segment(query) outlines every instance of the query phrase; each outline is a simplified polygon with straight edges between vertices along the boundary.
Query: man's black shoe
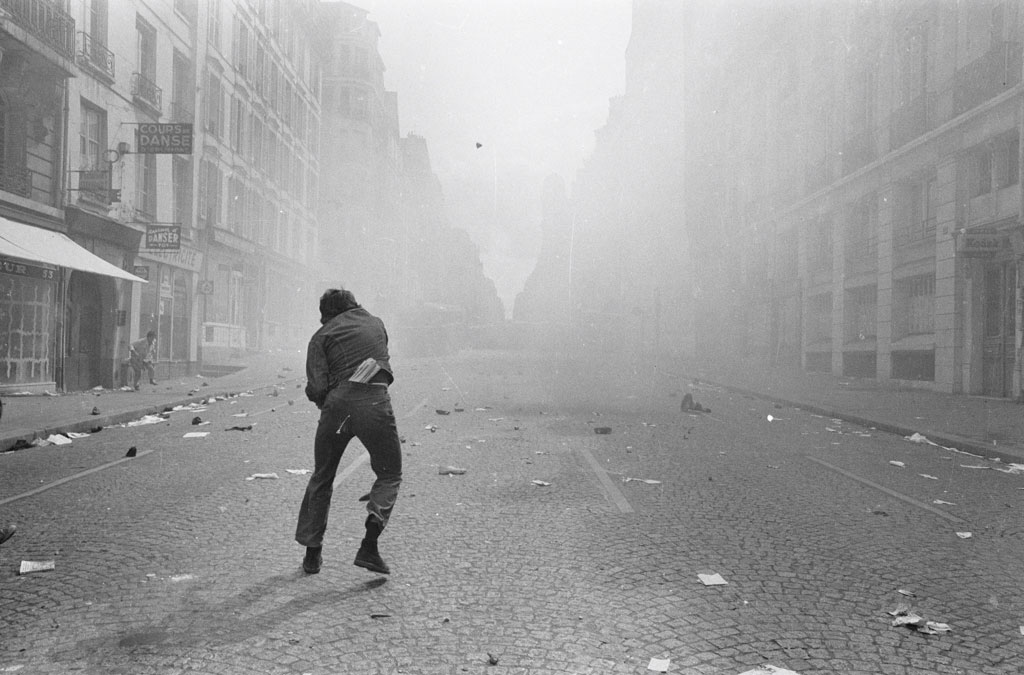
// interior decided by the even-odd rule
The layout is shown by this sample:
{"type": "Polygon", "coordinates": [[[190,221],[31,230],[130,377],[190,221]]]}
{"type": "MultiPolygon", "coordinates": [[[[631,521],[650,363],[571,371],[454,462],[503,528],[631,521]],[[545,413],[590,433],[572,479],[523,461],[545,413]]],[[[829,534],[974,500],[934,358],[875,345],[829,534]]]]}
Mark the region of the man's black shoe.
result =
{"type": "Polygon", "coordinates": [[[314,574],[319,573],[322,562],[321,548],[316,548],[308,547],[302,564],[303,571],[307,574],[314,574]]]}
{"type": "Polygon", "coordinates": [[[361,567],[380,574],[390,574],[389,568],[377,552],[370,551],[361,546],[354,561],[355,566],[361,567]]]}
{"type": "Polygon", "coordinates": [[[151,379],[150,382],[151,385],[157,385],[157,382],[155,380],[151,379]]]}

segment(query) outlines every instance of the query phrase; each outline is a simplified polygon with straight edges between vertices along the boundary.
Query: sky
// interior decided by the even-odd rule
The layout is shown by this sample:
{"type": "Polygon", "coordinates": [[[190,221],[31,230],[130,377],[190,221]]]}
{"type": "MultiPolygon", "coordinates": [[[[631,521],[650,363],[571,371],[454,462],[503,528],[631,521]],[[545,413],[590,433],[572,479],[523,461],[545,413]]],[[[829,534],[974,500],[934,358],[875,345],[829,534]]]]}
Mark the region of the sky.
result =
{"type": "Polygon", "coordinates": [[[631,25],[631,0],[349,0],[368,11],[381,30],[379,48],[385,67],[385,87],[397,93],[401,135],[414,134],[425,138],[448,205],[449,223],[467,230],[480,248],[485,273],[494,281],[508,313],[532,266],[540,245],[540,197],[544,179],[554,172],[562,177],[570,191],[577,170],[594,149],[594,132],[606,123],[609,100],[624,91],[625,53],[631,25]]]}

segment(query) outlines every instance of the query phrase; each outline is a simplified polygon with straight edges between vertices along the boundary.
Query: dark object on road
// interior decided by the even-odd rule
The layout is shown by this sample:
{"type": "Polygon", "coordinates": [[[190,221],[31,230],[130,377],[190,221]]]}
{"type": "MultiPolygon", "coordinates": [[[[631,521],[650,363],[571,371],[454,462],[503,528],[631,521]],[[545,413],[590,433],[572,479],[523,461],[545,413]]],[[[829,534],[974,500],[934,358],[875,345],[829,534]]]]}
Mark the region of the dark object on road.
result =
{"type": "Polygon", "coordinates": [[[499,663],[499,657],[490,653],[488,653],[488,664],[493,666],[494,665],[498,665],[499,663]]]}
{"type": "Polygon", "coordinates": [[[15,534],[17,530],[17,526],[13,523],[12,523],[0,529],[0,544],[1,544],[10,538],[15,534]]]}
{"type": "Polygon", "coordinates": [[[203,422],[202,421],[201,417],[197,416],[196,416],[192,419],[191,424],[194,425],[199,425],[203,422]]]}
{"type": "Polygon", "coordinates": [[[253,425],[248,425],[242,426],[236,425],[227,428],[226,430],[250,431],[253,429],[253,425]]]}
{"type": "Polygon", "coordinates": [[[709,408],[703,407],[700,403],[695,402],[691,394],[687,393],[683,398],[681,404],[681,411],[686,412],[690,411],[695,412],[703,412],[707,413],[711,412],[709,408]]]}
{"type": "Polygon", "coordinates": [[[32,443],[23,438],[20,438],[15,441],[14,445],[9,448],[9,451],[12,451],[24,449],[32,447],[32,443]]]}
{"type": "Polygon", "coordinates": [[[595,434],[604,435],[611,434],[612,430],[611,427],[595,427],[594,430],[595,434]]]}
{"type": "Polygon", "coordinates": [[[203,387],[209,386],[209,383],[204,381],[205,382],[202,382],[201,386],[205,386],[203,387]]]}
{"type": "Polygon", "coordinates": [[[135,446],[131,446],[128,450],[125,456],[126,457],[136,457],[137,453],[137,447],[135,446]]]}
{"type": "Polygon", "coordinates": [[[101,426],[96,426],[90,429],[90,433],[94,433],[93,434],[101,432],[104,428],[101,426]]]}
{"type": "Polygon", "coordinates": [[[100,413],[98,407],[94,407],[91,412],[91,415],[99,415],[100,413]]]}
{"type": "Polygon", "coordinates": [[[436,409],[436,414],[441,415],[448,415],[451,413],[447,410],[439,409],[436,409]]]}

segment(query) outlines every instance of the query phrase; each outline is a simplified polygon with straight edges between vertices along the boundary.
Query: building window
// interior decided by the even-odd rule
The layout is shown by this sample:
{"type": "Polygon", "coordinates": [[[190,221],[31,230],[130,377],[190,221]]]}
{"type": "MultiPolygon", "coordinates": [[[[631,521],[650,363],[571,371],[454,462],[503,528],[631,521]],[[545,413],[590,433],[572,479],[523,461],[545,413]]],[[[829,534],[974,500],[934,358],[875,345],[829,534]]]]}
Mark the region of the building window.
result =
{"type": "Polygon", "coordinates": [[[854,343],[877,339],[877,287],[873,285],[847,290],[844,305],[845,322],[844,339],[846,343],[854,343]]]}
{"type": "Polygon", "coordinates": [[[1008,133],[1002,134],[972,148],[967,153],[967,179],[971,198],[982,196],[1003,188],[1015,185],[1019,182],[1019,133],[1015,130],[1008,133]]]}
{"type": "Polygon", "coordinates": [[[141,17],[137,17],[138,55],[138,72],[151,83],[155,84],[156,76],[156,30],[141,17]]]}
{"type": "Polygon", "coordinates": [[[209,9],[208,20],[208,41],[215,49],[220,50],[221,40],[221,20],[220,15],[221,13],[220,0],[210,0],[208,5],[209,9]]]}
{"type": "Polygon", "coordinates": [[[223,104],[224,96],[220,79],[217,75],[210,73],[207,79],[207,87],[206,96],[207,100],[206,113],[206,129],[212,135],[218,138],[222,137],[224,129],[224,115],[223,104]]]}
{"type": "Polygon", "coordinates": [[[808,305],[809,316],[807,325],[808,335],[808,342],[813,345],[831,341],[832,329],[832,293],[823,293],[809,298],[808,305]]]}
{"type": "Polygon", "coordinates": [[[174,221],[182,225],[183,233],[188,232],[192,225],[192,161],[190,157],[175,155],[172,161],[172,176],[174,195],[174,221]]]}
{"type": "Polygon", "coordinates": [[[844,249],[845,258],[849,261],[869,262],[877,259],[878,240],[877,227],[877,197],[872,193],[852,204],[848,211],[844,249]]]}
{"type": "Polygon", "coordinates": [[[832,221],[826,218],[810,225],[808,231],[808,268],[815,271],[826,271],[832,268],[832,221]]]}
{"type": "Polygon", "coordinates": [[[935,280],[934,274],[926,274],[899,280],[894,284],[893,321],[894,338],[899,339],[910,335],[929,334],[934,332],[935,280]]]}
{"type": "Polygon", "coordinates": [[[108,25],[108,17],[109,11],[108,4],[108,0],[89,0],[88,5],[88,34],[93,41],[104,46],[107,44],[108,25]]]}
{"type": "Polygon", "coordinates": [[[192,88],[191,61],[182,53],[175,49],[172,64],[172,99],[171,110],[173,121],[190,122],[194,119],[194,100],[192,88]]]}
{"type": "Polygon", "coordinates": [[[897,246],[905,246],[928,240],[934,240],[936,228],[936,220],[934,212],[936,181],[934,176],[927,176],[901,184],[897,190],[896,220],[894,224],[894,238],[897,246]]]}
{"type": "Polygon", "coordinates": [[[106,148],[106,112],[83,101],[81,105],[80,130],[80,169],[89,170],[106,169],[104,155],[106,148]]]}

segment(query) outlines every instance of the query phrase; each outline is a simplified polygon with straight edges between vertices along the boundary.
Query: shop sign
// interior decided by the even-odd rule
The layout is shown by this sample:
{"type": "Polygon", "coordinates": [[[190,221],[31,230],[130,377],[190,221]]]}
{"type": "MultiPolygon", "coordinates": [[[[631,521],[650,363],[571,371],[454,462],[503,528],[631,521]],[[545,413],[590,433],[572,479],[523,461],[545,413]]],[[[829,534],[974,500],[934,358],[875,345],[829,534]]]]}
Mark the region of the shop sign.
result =
{"type": "Polygon", "coordinates": [[[5,258],[0,258],[0,272],[11,275],[28,277],[52,281],[56,279],[56,270],[30,264],[18,262],[5,258]]]}
{"type": "Polygon", "coordinates": [[[202,252],[186,245],[181,245],[178,250],[168,250],[140,251],[140,255],[148,259],[154,260],[166,263],[179,268],[187,269],[194,272],[198,272],[202,269],[203,257],[202,252]]]}
{"type": "Polygon", "coordinates": [[[132,273],[133,275],[147,281],[151,280],[149,275],[150,267],[143,265],[135,265],[132,269],[132,273]]]}
{"type": "Polygon", "coordinates": [[[106,195],[110,189],[111,183],[111,172],[108,170],[84,170],[79,172],[79,190],[91,193],[106,195]]]}
{"type": "Polygon", "coordinates": [[[142,154],[192,154],[193,138],[193,125],[189,123],[140,123],[136,131],[136,152],[142,154]]]}
{"type": "Polygon", "coordinates": [[[145,248],[149,249],[166,250],[176,250],[180,249],[181,241],[181,226],[155,225],[151,225],[146,227],[146,239],[145,248]]]}
{"type": "Polygon", "coordinates": [[[962,257],[969,258],[992,258],[1002,249],[1008,246],[1008,238],[1004,235],[992,233],[963,231],[957,239],[957,254],[962,257]]]}

